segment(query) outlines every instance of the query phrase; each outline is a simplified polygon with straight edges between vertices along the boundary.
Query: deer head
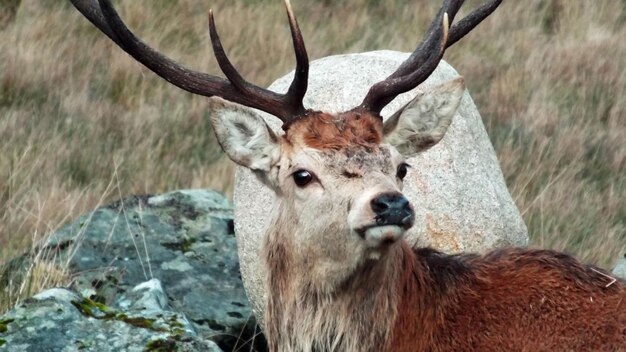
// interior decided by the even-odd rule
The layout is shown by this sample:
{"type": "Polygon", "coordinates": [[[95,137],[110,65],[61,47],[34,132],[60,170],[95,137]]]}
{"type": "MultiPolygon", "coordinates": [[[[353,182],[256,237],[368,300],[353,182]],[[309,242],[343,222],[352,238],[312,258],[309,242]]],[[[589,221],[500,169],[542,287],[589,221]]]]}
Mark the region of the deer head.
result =
{"type": "Polygon", "coordinates": [[[108,0],[71,0],[75,7],[126,52],[167,81],[191,93],[213,97],[211,119],[219,144],[233,161],[251,170],[269,187],[276,192],[280,199],[268,239],[268,244],[287,248],[289,264],[311,273],[308,284],[328,293],[343,282],[368,260],[379,260],[403,235],[413,224],[413,209],[402,193],[402,181],[410,167],[403,159],[432,147],[442,139],[464,94],[464,84],[461,77],[420,94],[384,122],[380,111],[398,95],[414,88],[426,79],[436,68],[446,49],[468,33],[500,4],[501,0],[491,0],[450,27],[464,0],[445,0],[422,42],[405,62],[386,79],[372,86],[361,104],[346,112],[332,113],[309,110],[302,105],[307,88],[309,62],[301,33],[288,0],[286,4],[297,64],[293,80],[286,94],[276,93],[249,83],[239,74],[225,54],[214,22],[213,13],[209,12],[210,37],[218,63],[227,79],[190,70],[159,53],[138,39],[126,26],[108,0]],[[280,135],[272,131],[255,111],[251,108],[262,110],[282,120],[284,133],[280,135]]]}

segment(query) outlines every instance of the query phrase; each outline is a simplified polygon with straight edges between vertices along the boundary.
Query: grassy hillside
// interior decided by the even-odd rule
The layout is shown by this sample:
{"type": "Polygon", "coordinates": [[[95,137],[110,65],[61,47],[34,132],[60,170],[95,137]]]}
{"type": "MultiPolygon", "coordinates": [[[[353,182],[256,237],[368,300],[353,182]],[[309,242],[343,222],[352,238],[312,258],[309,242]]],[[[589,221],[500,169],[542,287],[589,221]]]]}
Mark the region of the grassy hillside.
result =
{"type": "MultiPolygon", "coordinates": [[[[64,0],[0,0],[0,209],[0,264],[29,248],[58,227],[90,209],[124,195],[163,192],[180,188],[211,187],[231,194],[233,166],[220,152],[207,121],[206,100],[177,90],[137,64],[103,36],[64,0]]],[[[509,188],[528,225],[533,245],[568,251],[587,261],[609,267],[626,248],[626,1],[608,0],[506,0],[497,12],[469,36],[449,50],[445,57],[466,79],[499,156],[509,188]]],[[[207,37],[207,11],[213,7],[222,39],[233,61],[246,78],[264,86],[293,68],[293,57],[283,6],[280,0],[137,0],[116,2],[119,11],[133,29],[150,44],[190,67],[219,75],[207,37]]],[[[440,2],[429,0],[372,0],[312,1],[292,0],[312,59],[334,54],[383,49],[412,51],[440,2]]],[[[0,312],[15,301],[17,296],[64,279],[62,268],[50,269],[44,263],[34,268],[30,287],[10,287],[9,299],[0,298],[0,312]]]]}

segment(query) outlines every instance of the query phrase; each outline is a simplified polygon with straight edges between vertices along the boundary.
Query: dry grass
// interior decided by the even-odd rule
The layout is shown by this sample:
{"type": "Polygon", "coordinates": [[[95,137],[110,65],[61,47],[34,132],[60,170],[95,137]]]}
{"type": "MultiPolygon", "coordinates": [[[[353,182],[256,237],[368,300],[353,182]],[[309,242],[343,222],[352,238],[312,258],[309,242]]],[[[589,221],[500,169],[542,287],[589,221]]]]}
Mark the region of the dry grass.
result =
{"type": "MultiPolygon", "coordinates": [[[[64,0],[27,0],[0,0],[0,233],[0,263],[18,255],[73,218],[121,194],[157,193],[180,188],[211,187],[231,194],[233,165],[223,158],[209,128],[205,99],[180,92],[135,63],[90,25],[64,0]],[[109,186],[116,171],[121,183],[113,192],[109,186]]],[[[506,1],[492,18],[448,52],[446,58],[464,75],[497,150],[508,185],[528,225],[534,245],[568,251],[587,261],[609,267],[626,249],[626,43],[626,1],[550,0],[506,1]]],[[[284,12],[280,0],[235,1],[229,0],[139,0],[117,2],[120,12],[134,30],[148,42],[192,68],[218,74],[206,36],[206,12],[213,6],[222,38],[233,61],[248,79],[264,86],[293,68],[293,60],[284,12]]],[[[412,50],[438,5],[435,1],[322,0],[294,1],[312,59],[334,54],[382,49],[412,50]]],[[[12,295],[10,300],[0,299],[0,312],[20,297],[12,295]]],[[[40,282],[40,269],[32,270],[31,279],[40,282]]],[[[43,287],[34,283],[21,297],[43,287]]]]}

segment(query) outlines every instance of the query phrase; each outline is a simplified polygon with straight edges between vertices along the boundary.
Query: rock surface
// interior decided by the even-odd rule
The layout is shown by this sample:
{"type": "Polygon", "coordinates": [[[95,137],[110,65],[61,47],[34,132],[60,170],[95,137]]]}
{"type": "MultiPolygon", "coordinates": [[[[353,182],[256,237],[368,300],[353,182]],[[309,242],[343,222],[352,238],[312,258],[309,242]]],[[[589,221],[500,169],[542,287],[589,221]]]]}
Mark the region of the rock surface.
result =
{"type": "MultiPolygon", "coordinates": [[[[199,342],[210,339],[215,342],[224,350],[229,351],[243,346],[243,350],[251,351],[250,341],[254,342],[254,350],[263,350],[264,342],[262,337],[253,338],[258,330],[241,282],[233,226],[232,206],[225,198],[216,192],[205,190],[188,190],[174,192],[158,196],[131,197],[96,210],[57,231],[46,245],[50,256],[56,260],[69,263],[69,272],[73,278],[72,293],[63,293],[62,297],[74,295],[69,300],[76,300],[76,295],[101,304],[117,314],[141,311],[144,319],[153,319],[157,314],[166,317],[176,315],[184,328],[183,337],[197,338],[199,342]],[[134,290],[138,285],[153,278],[161,280],[164,290],[159,289],[156,284],[143,284],[152,293],[145,299],[141,290],[134,290]]],[[[163,334],[128,325],[118,320],[94,321],[64,300],[53,295],[51,300],[33,300],[10,314],[19,314],[41,316],[41,320],[25,320],[24,325],[37,332],[29,335],[33,342],[40,338],[52,342],[55,336],[63,340],[63,331],[81,330],[81,320],[89,321],[91,334],[105,336],[119,328],[120,342],[128,345],[123,350],[145,347],[147,341],[163,334]],[[50,328],[51,337],[40,335],[40,324],[48,324],[43,320],[54,318],[57,307],[64,310],[63,329],[50,328]]],[[[6,275],[22,273],[15,265],[9,265],[12,271],[1,274],[3,280],[17,280],[6,275]]],[[[17,258],[16,263],[29,262],[23,258],[17,258]]],[[[9,341],[0,331],[0,338],[9,341]]]]}
{"type": "MultiPolygon", "coordinates": [[[[478,251],[508,245],[523,246],[527,244],[527,229],[508,191],[494,151],[483,125],[479,112],[467,92],[450,128],[442,141],[427,152],[407,160],[413,167],[405,180],[404,193],[411,200],[416,212],[416,222],[408,236],[410,242],[419,246],[429,246],[449,252],[478,251]]],[[[388,51],[327,57],[311,63],[308,93],[304,100],[305,107],[330,112],[347,110],[359,104],[371,86],[393,72],[409,54],[388,51]]],[[[265,275],[259,253],[276,196],[245,168],[238,168],[236,177],[235,200],[236,231],[244,283],[255,312],[262,317],[264,298],[263,279],[265,275]]],[[[421,90],[459,76],[458,72],[442,61],[436,71],[417,90],[421,90]]],[[[389,116],[416,95],[416,90],[400,96],[383,110],[383,116],[389,116]]],[[[284,93],[291,82],[293,73],[276,81],[269,89],[284,93]]],[[[280,122],[269,114],[261,113],[274,130],[280,133],[280,122]]]]}
{"type": "Polygon", "coordinates": [[[170,311],[165,295],[158,280],[151,280],[137,286],[133,291],[139,295],[131,308],[125,311],[117,310],[79,295],[70,290],[57,288],[44,291],[21,304],[0,319],[0,350],[33,352],[44,351],[130,351],[200,351],[219,352],[223,351],[212,341],[199,338],[192,325],[180,314],[170,311]]]}

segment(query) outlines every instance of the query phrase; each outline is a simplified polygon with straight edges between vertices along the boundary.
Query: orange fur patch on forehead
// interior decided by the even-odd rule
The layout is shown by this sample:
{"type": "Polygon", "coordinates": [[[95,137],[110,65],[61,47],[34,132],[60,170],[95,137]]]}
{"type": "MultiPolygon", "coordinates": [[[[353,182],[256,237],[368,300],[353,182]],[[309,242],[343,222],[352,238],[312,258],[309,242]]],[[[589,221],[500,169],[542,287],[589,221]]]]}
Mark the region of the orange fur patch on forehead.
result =
{"type": "Polygon", "coordinates": [[[306,117],[293,123],[288,129],[286,133],[287,140],[293,144],[298,144],[321,150],[338,150],[356,146],[362,146],[371,147],[376,146],[382,142],[382,134],[383,126],[381,120],[377,117],[370,114],[356,111],[349,111],[338,115],[334,115],[319,112],[313,113],[306,117]]]}

